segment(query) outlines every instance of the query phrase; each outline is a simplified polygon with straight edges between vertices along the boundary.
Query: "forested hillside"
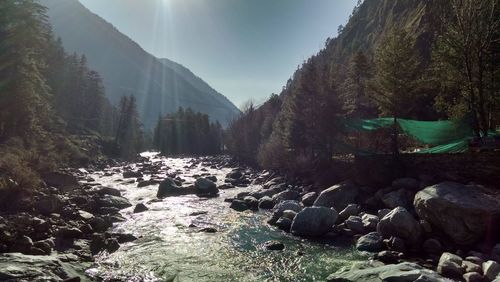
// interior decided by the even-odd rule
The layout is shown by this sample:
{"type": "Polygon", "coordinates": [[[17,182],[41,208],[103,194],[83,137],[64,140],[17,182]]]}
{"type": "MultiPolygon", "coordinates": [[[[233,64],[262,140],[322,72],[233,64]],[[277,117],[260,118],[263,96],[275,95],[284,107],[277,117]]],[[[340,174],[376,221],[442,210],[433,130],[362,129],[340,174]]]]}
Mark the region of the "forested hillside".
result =
{"type": "Polygon", "coordinates": [[[137,44],[103,19],[91,12],[76,0],[43,0],[39,2],[48,7],[49,20],[57,36],[61,37],[64,47],[72,52],[86,55],[90,66],[99,72],[102,76],[107,95],[113,104],[117,104],[121,96],[133,94],[137,97],[138,110],[146,128],[153,128],[158,115],[174,112],[180,107],[189,108],[209,115],[211,119],[225,125],[240,112],[229,100],[181,65],[166,59],[159,59],[146,52],[137,44]]]}
{"type": "MultiPolygon", "coordinates": [[[[87,162],[99,155],[104,147],[116,152],[118,156],[135,156],[140,146],[124,150],[129,142],[137,142],[142,139],[141,126],[136,117],[135,123],[123,122],[131,116],[131,112],[120,111],[113,107],[106,97],[104,88],[100,74],[89,68],[86,57],[75,53],[69,55],[63,48],[60,40],[54,37],[47,20],[45,7],[32,0],[4,1],[0,2],[0,82],[0,162],[0,188],[13,187],[28,189],[38,185],[39,175],[63,165],[87,162]]],[[[137,105],[133,104],[128,107],[134,112],[137,105]]]]}
{"type": "Polygon", "coordinates": [[[368,136],[371,142],[364,142],[363,136],[351,136],[344,130],[345,119],[384,117],[407,118],[420,120],[459,119],[469,118],[477,135],[485,135],[500,122],[498,112],[499,104],[499,26],[500,12],[498,1],[451,0],[447,1],[387,0],[365,0],[358,3],[346,25],[338,28],[339,34],[337,38],[327,39],[324,48],[317,54],[305,61],[286,84],[279,96],[274,96],[262,106],[256,109],[253,105],[247,108],[244,114],[230,126],[227,137],[228,147],[233,154],[243,160],[258,163],[266,167],[287,168],[322,160],[330,161],[333,153],[344,153],[346,149],[374,143],[391,143],[389,139],[379,142],[375,136],[368,136]]]}

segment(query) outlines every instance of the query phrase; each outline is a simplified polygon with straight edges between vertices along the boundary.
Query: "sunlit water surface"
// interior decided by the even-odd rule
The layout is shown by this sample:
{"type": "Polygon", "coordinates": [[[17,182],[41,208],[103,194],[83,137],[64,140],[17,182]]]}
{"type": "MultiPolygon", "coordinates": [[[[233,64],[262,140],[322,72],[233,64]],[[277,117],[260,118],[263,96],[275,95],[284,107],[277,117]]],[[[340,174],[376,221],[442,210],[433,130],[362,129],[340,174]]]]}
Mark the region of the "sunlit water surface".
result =
{"type": "MultiPolygon", "coordinates": [[[[114,231],[119,232],[131,233],[140,239],[130,243],[123,244],[118,251],[110,255],[105,254],[97,258],[97,267],[88,270],[89,274],[108,280],[133,281],[324,281],[328,275],[363,258],[348,244],[328,244],[311,242],[287,234],[267,224],[268,212],[237,212],[229,208],[229,203],[224,202],[225,198],[233,197],[239,192],[259,189],[259,186],[221,190],[218,198],[203,199],[193,195],[167,198],[162,201],[147,203],[151,200],[156,199],[157,185],[138,188],[136,184],[123,184],[121,173],[110,176],[103,176],[103,172],[92,175],[100,184],[120,189],[123,196],[129,199],[132,204],[145,203],[149,207],[149,211],[133,214],[133,207],[121,211],[127,221],[114,225],[114,231]],[[284,251],[270,251],[263,248],[263,243],[270,240],[280,240],[285,246],[284,251]],[[219,231],[215,233],[197,232],[204,227],[214,227],[219,231]],[[189,214],[202,211],[208,213],[194,216],[189,214]],[[189,227],[192,223],[197,227],[189,227]]],[[[168,172],[181,170],[186,183],[194,182],[193,176],[205,173],[217,176],[218,184],[223,184],[224,177],[232,168],[214,169],[203,167],[208,171],[202,171],[202,165],[188,169],[191,159],[187,158],[154,158],[169,168],[168,172]]]]}

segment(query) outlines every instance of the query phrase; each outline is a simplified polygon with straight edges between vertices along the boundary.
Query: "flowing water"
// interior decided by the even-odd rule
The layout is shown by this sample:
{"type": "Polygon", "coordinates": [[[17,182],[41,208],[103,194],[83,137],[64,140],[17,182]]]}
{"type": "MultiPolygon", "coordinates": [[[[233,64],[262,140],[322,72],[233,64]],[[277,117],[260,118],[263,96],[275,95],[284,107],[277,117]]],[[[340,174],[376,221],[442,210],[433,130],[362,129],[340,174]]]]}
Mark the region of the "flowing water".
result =
{"type": "MultiPolygon", "coordinates": [[[[97,258],[96,267],[88,270],[89,274],[108,280],[131,281],[324,281],[327,276],[342,267],[350,265],[354,261],[364,259],[348,244],[327,244],[300,239],[283,232],[267,224],[268,212],[237,212],[229,208],[229,203],[224,202],[224,198],[233,197],[240,192],[258,189],[258,186],[220,190],[220,197],[205,199],[193,195],[166,198],[161,201],[149,201],[156,199],[157,185],[138,188],[136,184],[123,184],[121,173],[105,177],[102,172],[91,175],[102,185],[118,188],[127,199],[134,205],[141,202],[149,207],[149,211],[133,214],[133,207],[121,211],[126,221],[116,224],[113,229],[118,232],[133,233],[139,240],[124,244],[113,254],[104,254],[97,258]],[[268,251],[262,245],[268,240],[277,240],[285,244],[284,251],[268,251]],[[215,233],[198,232],[202,227],[214,227],[219,231],[215,233]],[[190,227],[193,223],[197,227],[190,227]]],[[[206,171],[202,171],[202,165],[192,168],[187,168],[193,159],[185,158],[160,158],[150,155],[156,161],[162,161],[164,165],[169,167],[168,172],[182,171],[181,177],[186,179],[186,183],[194,182],[193,176],[205,173],[217,176],[218,184],[222,184],[225,176],[232,168],[212,169],[205,166],[206,171]]]]}

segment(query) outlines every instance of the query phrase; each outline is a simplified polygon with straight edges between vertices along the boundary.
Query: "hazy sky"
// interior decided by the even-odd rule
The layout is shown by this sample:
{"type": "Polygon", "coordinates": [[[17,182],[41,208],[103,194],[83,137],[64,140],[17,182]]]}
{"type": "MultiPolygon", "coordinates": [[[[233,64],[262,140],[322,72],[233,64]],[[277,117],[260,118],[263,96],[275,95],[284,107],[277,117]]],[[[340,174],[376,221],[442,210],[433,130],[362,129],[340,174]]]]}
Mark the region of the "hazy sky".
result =
{"type": "Polygon", "coordinates": [[[278,93],[299,64],[322,48],[327,38],[336,36],[337,28],[340,24],[345,24],[357,0],[80,0],[85,6],[111,23],[121,31],[139,44],[147,51],[160,58],[167,58],[184,65],[218,91],[225,95],[239,107],[247,100],[252,99],[259,103],[263,101],[272,93],[278,93]]]}

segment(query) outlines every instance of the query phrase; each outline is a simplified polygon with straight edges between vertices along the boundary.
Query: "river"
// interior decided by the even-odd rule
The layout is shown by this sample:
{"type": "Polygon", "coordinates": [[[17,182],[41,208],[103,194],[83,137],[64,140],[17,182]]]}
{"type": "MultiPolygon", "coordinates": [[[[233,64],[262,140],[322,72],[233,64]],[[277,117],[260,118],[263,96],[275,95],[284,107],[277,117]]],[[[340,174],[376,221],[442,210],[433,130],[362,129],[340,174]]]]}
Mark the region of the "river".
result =
{"type": "MultiPolygon", "coordinates": [[[[119,250],[111,254],[104,253],[96,258],[96,266],[86,271],[89,275],[109,281],[284,281],[324,281],[327,276],[345,266],[350,266],[354,261],[365,260],[348,242],[314,242],[295,237],[267,224],[269,211],[250,212],[237,212],[229,208],[229,204],[223,199],[233,197],[239,192],[259,189],[257,185],[220,191],[220,197],[206,199],[191,195],[167,198],[160,201],[155,200],[158,185],[154,185],[138,188],[136,183],[125,183],[119,170],[115,168],[116,174],[106,176],[102,171],[89,175],[102,185],[117,188],[132,204],[145,203],[150,209],[141,213],[133,213],[133,207],[121,211],[125,221],[115,224],[114,231],[119,232],[130,233],[138,237],[136,241],[122,245],[119,250]],[[283,251],[271,251],[264,248],[263,244],[270,240],[278,240],[286,246],[283,251]],[[203,227],[211,227],[218,229],[216,233],[198,232],[203,227]]],[[[233,168],[211,168],[200,164],[192,166],[192,158],[165,158],[150,154],[144,154],[153,161],[160,161],[169,169],[163,173],[177,172],[187,183],[194,182],[194,176],[206,173],[217,176],[217,184],[223,184],[225,175],[233,168]]]]}

